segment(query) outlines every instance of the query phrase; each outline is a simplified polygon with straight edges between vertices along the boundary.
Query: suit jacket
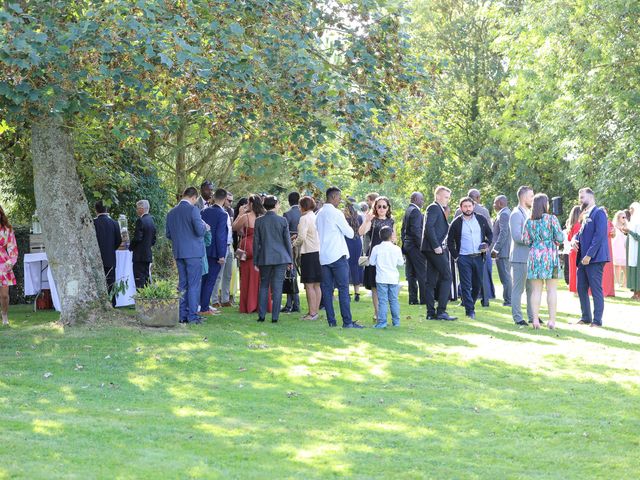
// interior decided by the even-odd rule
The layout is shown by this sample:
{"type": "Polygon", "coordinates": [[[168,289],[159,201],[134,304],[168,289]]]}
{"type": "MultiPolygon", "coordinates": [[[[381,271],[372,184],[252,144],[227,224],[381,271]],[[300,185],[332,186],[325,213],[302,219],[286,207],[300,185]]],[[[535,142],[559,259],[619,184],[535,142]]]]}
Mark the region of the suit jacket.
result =
{"type": "Polygon", "coordinates": [[[511,235],[511,252],[510,259],[511,263],[527,263],[530,249],[530,246],[523,242],[523,235],[525,223],[528,218],[526,211],[519,206],[516,206],[512,211],[509,220],[509,227],[511,235]]]}
{"type": "Polygon", "coordinates": [[[298,225],[301,217],[301,212],[299,206],[296,205],[291,207],[288,211],[283,214],[284,218],[287,219],[289,226],[289,231],[297,233],[298,229],[298,225]]]}
{"type": "MultiPolygon", "coordinates": [[[[453,220],[450,226],[447,239],[447,245],[451,255],[454,259],[458,258],[461,245],[462,229],[464,220],[462,214],[453,220]]],[[[481,242],[491,245],[493,238],[492,228],[489,223],[483,215],[473,213],[480,226],[481,232],[481,242]]]]}
{"type": "Polygon", "coordinates": [[[116,263],[116,251],[122,243],[120,228],[118,223],[106,214],[100,215],[94,219],[94,225],[103,264],[106,269],[115,269],[116,263]]]}
{"type": "Polygon", "coordinates": [[[195,258],[202,258],[205,254],[205,250],[203,238],[206,230],[205,226],[201,218],[199,209],[186,201],[182,201],[167,214],[166,225],[166,237],[172,241],[172,246],[174,258],[178,259],[195,258]]]}
{"type": "Polygon", "coordinates": [[[493,239],[494,243],[491,250],[496,252],[498,258],[509,258],[511,247],[510,226],[509,228],[511,210],[506,207],[501,210],[493,225],[493,239]]]}
{"type": "Polygon", "coordinates": [[[428,206],[424,218],[423,236],[421,244],[421,249],[422,253],[433,252],[436,247],[446,247],[446,239],[449,227],[443,208],[438,203],[434,202],[428,206]]]}
{"type": "Polygon", "coordinates": [[[267,211],[266,214],[256,219],[255,223],[253,243],[253,260],[255,266],[270,265],[291,264],[293,256],[288,222],[284,217],[279,216],[273,211],[267,211]]]}
{"type": "Polygon", "coordinates": [[[577,262],[578,266],[585,256],[589,256],[591,259],[590,263],[602,263],[611,261],[610,256],[608,234],[608,221],[607,216],[601,208],[595,206],[591,212],[577,236],[579,242],[578,247],[577,262]]]}
{"type": "Polygon", "coordinates": [[[212,240],[210,245],[206,249],[207,256],[213,258],[225,258],[227,253],[228,237],[228,214],[224,209],[217,205],[204,208],[201,212],[201,218],[210,226],[211,230],[212,240]]]}
{"type": "Polygon", "coordinates": [[[401,230],[402,250],[405,254],[412,250],[421,248],[424,218],[419,208],[415,204],[410,204],[405,211],[405,213],[401,230]]]}
{"type": "Polygon", "coordinates": [[[133,262],[152,262],[152,251],[151,247],[156,244],[156,228],[152,216],[148,214],[145,214],[136,220],[134,235],[130,242],[129,250],[133,252],[133,262]]]}

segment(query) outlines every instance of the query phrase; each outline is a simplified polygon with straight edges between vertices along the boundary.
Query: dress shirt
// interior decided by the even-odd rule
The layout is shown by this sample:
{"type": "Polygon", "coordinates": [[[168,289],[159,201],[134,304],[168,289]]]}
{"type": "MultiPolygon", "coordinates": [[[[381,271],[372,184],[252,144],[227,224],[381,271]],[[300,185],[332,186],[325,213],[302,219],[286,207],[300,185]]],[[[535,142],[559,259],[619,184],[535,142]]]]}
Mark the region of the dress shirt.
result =
{"type": "Polygon", "coordinates": [[[470,220],[462,219],[462,225],[459,255],[471,255],[480,253],[479,246],[482,240],[482,235],[480,226],[478,221],[473,214],[470,220]]]}
{"type": "Polygon", "coordinates": [[[344,214],[329,203],[325,203],[316,216],[316,224],[320,245],[319,255],[321,265],[328,265],[335,262],[345,255],[348,260],[349,253],[346,241],[344,237],[350,238],[354,238],[354,232],[347,222],[344,214]]]}

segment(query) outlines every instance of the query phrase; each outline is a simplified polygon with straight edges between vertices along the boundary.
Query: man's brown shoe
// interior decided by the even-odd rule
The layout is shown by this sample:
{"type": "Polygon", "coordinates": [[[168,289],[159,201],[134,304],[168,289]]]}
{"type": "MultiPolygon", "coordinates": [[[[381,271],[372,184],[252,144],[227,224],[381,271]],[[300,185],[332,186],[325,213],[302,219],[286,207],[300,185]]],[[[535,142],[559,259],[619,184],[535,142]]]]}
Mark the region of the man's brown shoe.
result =
{"type": "Polygon", "coordinates": [[[215,303],[211,305],[211,306],[215,308],[220,308],[222,305],[218,302],[215,303]]]}
{"type": "Polygon", "coordinates": [[[232,307],[234,306],[233,303],[229,302],[225,302],[220,305],[223,307],[232,307]]]}

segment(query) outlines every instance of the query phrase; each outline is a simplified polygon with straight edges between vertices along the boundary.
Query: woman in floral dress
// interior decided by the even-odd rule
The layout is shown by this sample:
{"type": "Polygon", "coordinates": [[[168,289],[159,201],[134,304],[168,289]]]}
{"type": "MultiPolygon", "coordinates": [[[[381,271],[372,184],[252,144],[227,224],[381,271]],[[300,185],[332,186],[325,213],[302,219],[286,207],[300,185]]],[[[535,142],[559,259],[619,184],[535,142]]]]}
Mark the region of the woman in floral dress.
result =
{"type": "Polygon", "coordinates": [[[8,325],[9,290],[9,286],[16,285],[16,279],[12,269],[18,259],[18,251],[14,231],[8,220],[4,211],[0,205],[0,309],[3,325],[8,325]]]}
{"type": "Polygon", "coordinates": [[[555,328],[555,324],[557,305],[557,279],[563,277],[559,252],[559,245],[564,239],[564,234],[557,217],[548,213],[549,203],[547,195],[540,193],[534,196],[531,218],[527,220],[523,234],[523,241],[531,247],[527,264],[527,277],[531,282],[532,289],[531,298],[533,321],[533,328],[540,329],[539,313],[543,287],[546,283],[547,297],[547,302],[549,313],[548,327],[551,329],[555,328]]]}

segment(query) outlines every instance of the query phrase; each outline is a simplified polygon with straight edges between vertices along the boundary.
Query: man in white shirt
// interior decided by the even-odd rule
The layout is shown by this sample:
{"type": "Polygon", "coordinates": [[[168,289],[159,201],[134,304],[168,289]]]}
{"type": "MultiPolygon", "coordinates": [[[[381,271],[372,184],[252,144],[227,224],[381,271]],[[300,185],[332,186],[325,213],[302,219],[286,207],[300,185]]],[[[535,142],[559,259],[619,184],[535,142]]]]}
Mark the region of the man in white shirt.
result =
{"type": "Polygon", "coordinates": [[[404,265],[404,261],[401,249],[390,241],[393,233],[391,227],[385,226],[380,229],[380,237],[382,242],[373,248],[370,257],[370,265],[376,266],[376,284],[378,296],[378,318],[375,328],[386,328],[387,324],[387,308],[390,307],[393,326],[400,326],[400,309],[398,297],[400,288],[398,266],[404,265]]]}
{"type": "Polygon", "coordinates": [[[364,328],[352,320],[350,309],[349,286],[349,266],[348,261],[349,253],[345,238],[354,238],[354,230],[349,226],[343,213],[337,209],[341,201],[341,190],[336,187],[330,187],[326,193],[326,202],[316,216],[316,225],[320,242],[320,262],[322,269],[322,275],[321,290],[329,327],[337,326],[334,308],[332,302],[334,285],[338,288],[340,309],[343,322],[343,328],[364,328]]]}

